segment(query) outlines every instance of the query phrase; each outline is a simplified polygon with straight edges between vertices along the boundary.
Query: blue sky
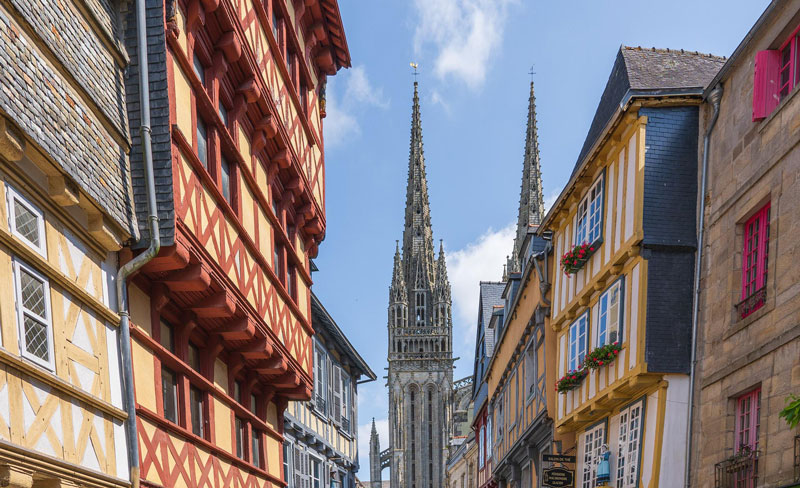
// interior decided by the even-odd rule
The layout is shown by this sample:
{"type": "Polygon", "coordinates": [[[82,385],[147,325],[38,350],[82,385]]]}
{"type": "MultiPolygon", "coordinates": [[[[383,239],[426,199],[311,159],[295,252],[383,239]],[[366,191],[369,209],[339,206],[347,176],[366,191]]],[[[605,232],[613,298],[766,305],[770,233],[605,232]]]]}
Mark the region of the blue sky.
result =
{"type": "Polygon", "coordinates": [[[769,2],[767,0],[579,1],[469,0],[339,0],[353,66],[328,80],[328,117],[324,120],[327,187],[327,233],[316,262],[314,290],[380,379],[360,386],[359,435],[362,479],[369,478],[368,458],[369,424],[374,416],[379,426],[382,449],[387,447],[387,393],[385,388],[387,300],[396,238],[401,240],[409,146],[412,89],[411,61],[418,62],[423,129],[434,238],[444,240],[453,295],[454,343],[457,379],[471,374],[477,312],[478,280],[499,280],[506,255],[510,252],[518,204],[531,65],[535,65],[539,137],[545,200],[552,203],[569,177],[620,45],[682,49],[729,56],[769,2]]]}

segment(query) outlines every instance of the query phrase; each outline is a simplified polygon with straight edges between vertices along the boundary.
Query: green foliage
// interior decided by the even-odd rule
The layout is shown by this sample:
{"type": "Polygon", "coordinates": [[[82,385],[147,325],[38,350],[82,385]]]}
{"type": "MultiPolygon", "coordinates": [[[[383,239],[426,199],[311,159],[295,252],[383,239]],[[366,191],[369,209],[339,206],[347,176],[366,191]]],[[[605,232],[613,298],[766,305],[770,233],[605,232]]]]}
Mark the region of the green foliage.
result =
{"type": "Polygon", "coordinates": [[[800,422],[800,396],[792,394],[786,398],[787,406],[780,412],[779,416],[785,420],[791,428],[795,428],[800,422]]]}

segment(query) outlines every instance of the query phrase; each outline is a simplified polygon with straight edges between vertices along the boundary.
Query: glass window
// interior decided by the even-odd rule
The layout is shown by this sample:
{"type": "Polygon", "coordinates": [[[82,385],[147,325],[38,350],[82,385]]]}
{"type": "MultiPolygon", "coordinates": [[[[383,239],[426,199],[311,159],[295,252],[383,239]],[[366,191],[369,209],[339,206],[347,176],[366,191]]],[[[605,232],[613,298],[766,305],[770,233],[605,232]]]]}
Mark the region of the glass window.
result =
{"type": "Polygon", "coordinates": [[[282,270],[284,269],[282,260],[283,256],[283,248],[280,244],[276,244],[274,248],[274,262],[273,260],[275,274],[277,275],[281,282],[285,283],[285,275],[282,270]]]}
{"type": "Polygon", "coordinates": [[[204,86],[205,84],[205,68],[202,62],[195,52],[193,59],[193,68],[196,75],[199,79],[204,86]]]}
{"type": "Polygon", "coordinates": [[[257,397],[256,395],[251,393],[250,398],[250,409],[253,414],[257,415],[258,407],[258,402],[257,397]]]}
{"type": "Polygon", "coordinates": [[[272,31],[276,42],[279,46],[281,45],[280,32],[280,20],[278,16],[274,10],[275,7],[273,5],[272,22],[272,31]]]}
{"type": "Polygon", "coordinates": [[[751,450],[757,450],[760,430],[760,395],[761,389],[759,388],[741,396],[737,399],[736,416],[736,440],[735,451],[738,452],[744,448],[748,448],[751,450]]]}
{"type": "Polygon", "coordinates": [[[309,474],[310,476],[311,488],[323,488],[322,482],[323,478],[322,471],[322,465],[320,460],[312,456],[310,458],[310,465],[311,469],[309,474]]]}
{"type": "Polygon", "coordinates": [[[284,479],[288,481],[290,488],[292,483],[292,479],[290,476],[290,462],[292,457],[293,447],[293,443],[287,439],[283,444],[283,461],[284,479]]]}
{"type": "Polygon", "coordinates": [[[293,300],[297,301],[296,270],[295,265],[291,264],[287,267],[287,271],[286,282],[287,290],[293,300]]]}
{"type": "Polygon", "coordinates": [[[49,283],[45,277],[18,260],[14,258],[13,266],[17,308],[17,316],[22,355],[36,363],[51,369],[53,368],[52,322],[49,283]]]}
{"type": "Polygon", "coordinates": [[[218,112],[220,116],[221,119],[226,127],[229,125],[228,112],[221,100],[220,100],[218,104],[218,112]]]}
{"type": "Polygon", "coordinates": [[[569,334],[569,363],[568,365],[570,370],[575,370],[582,366],[587,350],[587,342],[586,338],[588,326],[588,311],[570,325],[569,334]]]}
{"type": "Polygon", "coordinates": [[[189,342],[188,346],[187,357],[187,361],[190,367],[195,371],[200,372],[200,354],[198,346],[191,342],[189,342]]]}
{"type": "Polygon", "coordinates": [[[478,465],[479,469],[482,469],[484,465],[485,447],[485,426],[481,426],[479,433],[479,437],[478,441],[479,449],[478,465]]]}
{"type": "Polygon", "coordinates": [[[234,399],[240,404],[242,404],[242,386],[240,381],[235,381],[234,384],[234,399]]]}
{"type": "Polygon", "coordinates": [[[227,159],[223,156],[221,159],[221,191],[226,201],[232,204],[231,195],[230,174],[231,170],[230,165],[227,159]]]}
{"type": "Polygon", "coordinates": [[[235,432],[236,452],[236,456],[241,459],[244,459],[245,453],[244,454],[245,448],[245,422],[241,418],[237,417],[235,419],[235,432]]]}
{"type": "Polygon", "coordinates": [[[208,152],[207,129],[204,121],[198,116],[197,121],[197,132],[196,136],[197,140],[197,151],[198,158],[205,169],[208,170],[208,152]]]}
{"type": "Polygon", "coordinates": [[[178,423],[178,405],[177,382],[177,376],[175,372],[168,368],[162,367],[161,375],[162,387],[162,394],[164,413],[164,418],[169,421],[174,423],[178,423]]]}
{"type": "Polygon", "coordinates": [[[535,340],[528,345],[525,354],[524,372],[525,378],[525,391],[526,398],[532,397],[536,386],[536,379],[538,375],[538,366],[536,363],[535,344],[535,340]]]}
{"type": "Polygon", "coordinates": [[[760,209],[744,224],[744,244],[742,264],[742,298],[743,302],[740,306],[740,317],[745,317],[759,308],[765,303],[766,294],[764,293],[767,280],[769,235],[770,231],[770,202],[760,209]]]}
{"type": "Polygon", "coordinates": [[[41,210],[11,187],[7,185],[8,216],[9,220],[9,228],[12,234],[20,239],[27,244],[44,257],[47,255],[46,250],[44,216],[41,210]]]}
{"type": "Polygon", "coordinates": [[[175,352],[174,347],[174,332],[173,328],[171,324],[162,319],[160,322],[160,343],[164,348],[173,353],[175,352]]]}
{"type": "Polygon", "coordinates": [[[603,182],[603,178],[601,175],[595,182],[584,199],[580,203],[578,207],[575,244],[593,243],[602,237],[602,232],[603,182]]]}
{"type": "Polygon", "coordinates": [[[257,467],[261,467],[261,445],[260,441],[261,437],[261,433],[257,430],[253,429],[251,437],[251,461],[253,465],[257,467]]]}
{"type": "Polygon", "coordinates": [[[580,454],[580,467],[579,472],[581,477],[580,484],[581,488],[594,488],[595,484],[595,477],[594,475],[601,448],[605,441],[605,424],[601,423],[580,435],[581,439],[582,451],[580,454]]]}
{"type": "Polygon", "coordinates": [[[198,436],[204,437],[204,394],[200,389],[191,385],[190,390],[191,428],[193,433],[198,436]]]}
{"type": "Polygon", "coordinates": [[[622,302],[623,279],[621,278],[609,287],[601,296],[598,303],[598,317],[596,345],[599,347],[608,344],[612,344],[619,341],[621,335],[622,311],[621,300],[622,302]]]}
{"type": "Polygon", "coordinates": [[[325,398],[326,386],[325,382],[326,378],[326,356],[324,350],[317,348],[315,357],[314,386],[315,391],[314,396],[315,406],[321,413],[326,414],[327,412],[325,398]]]}
{"type": "Polygon", "coordinates": [[[345,432],[351,432],[351,420],[350,383],[350,379],[346,372],[343,368],[341,371],[342,377],[342,427],[345,432]]]}
{"type": "Polygon", "coordinates": [[[639,476],[639,464],[641,444],[642,422],[644,406],[642,400],[621,411],[619,416],[620,420],[617,460],[617,488],[636,488],[639,476]]]}

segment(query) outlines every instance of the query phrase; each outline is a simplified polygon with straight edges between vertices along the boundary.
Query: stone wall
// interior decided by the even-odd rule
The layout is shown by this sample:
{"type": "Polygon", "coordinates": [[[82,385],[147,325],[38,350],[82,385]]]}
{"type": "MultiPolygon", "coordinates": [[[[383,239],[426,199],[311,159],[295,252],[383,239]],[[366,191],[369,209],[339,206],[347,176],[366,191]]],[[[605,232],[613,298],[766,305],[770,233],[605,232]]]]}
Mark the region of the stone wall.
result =
{"type": "MultiPolygon", "coordinates": [[[[766,120],[753,122],[751,118],[754,59],[756,51],[778,47],[790,28],[796,27],[800,1],[795,0],[781,3],[736,60],[730,72],[723,79],[724,92],[718,122],[711,139],[706,214],[706,236],[702,269],[702,290],[698,348],[698,369],[693,440],[693,486],[714,486],[714,465],[732,455],[734,448],[736,400],[738,395],[761,387],[758,485],[781,486],[793,480],[793,442],[800,429],[790,429],[778,415],[790,393],[800,393],[800,231],[800,150],[796,145],[800,137],[800,98],[797,87],[766,120]],[[741,319],[735,305],[742,300],[742,262],[744,222],[769,200],[771,209],[765,305],[747,317],[741,319]]],[[[707,105],[702,110],[700,133],[702,138],[711,115],[711,107],[707,105]]]]}

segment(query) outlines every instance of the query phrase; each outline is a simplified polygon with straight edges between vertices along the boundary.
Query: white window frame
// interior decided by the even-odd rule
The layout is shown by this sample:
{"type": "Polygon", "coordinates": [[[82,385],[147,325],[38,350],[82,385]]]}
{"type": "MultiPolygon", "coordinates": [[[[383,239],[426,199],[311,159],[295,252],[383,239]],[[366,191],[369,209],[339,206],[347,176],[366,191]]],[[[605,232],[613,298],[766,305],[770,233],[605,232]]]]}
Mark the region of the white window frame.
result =
{"type": "Polygon", "coordinates": [[[581,488],[594,488],[595,484],[595,467],[602,446],[606,441],[606,423],[602,422],[581,433],[579,445],[581,450],[579,453],[579,459],[578,474],[580,478],[575,484],[581,488]]]}
{"type": "Polygon", "coordinates": [[[587,337],[589,332],[589,314],[588,310],[574,321],[573,321],[569,328],[568,347],[568,370],[575,370],[582,364],[587,352],[588,345],[588,341],[587,337]],[[582,323],[584,329],[581,334],[579,327],[582,323]]]}
{"type": "Polygon", "coordinates": [[[351,414],[350,415],[351,403],[350,390],[352,381],[345,370],[341,367],[342,393],[341,391],[342,401],[342,409],[341,418],[348,421],[348,429],[343,429],[347,434],[353,431],[353,420],[351,414]]]}
{"type": "Polygon", "coordinates": [[[598,347],[611,343],[608,335],[609,325],[608,319],[610,310],[609,305],[609,301],[612,294],[616,289],[618,291],[616,304],[617,310],[617,321],[616,325],[617,335],[616,342],[622,342],[621,338],[623,331],[624,300],[623,296],[624,290],[624,277],[621,277],[606,289],[600,297],[597,304],[597,322],[595,342],[595,346],[598,347]]]}
{"type": "Polygon", "coordinates": [[[479,469],[482,469],[484,465],[485,449],[485,432],[486,426],[482,425],[479,431],[478,441],[479,447],[478,465],[479,469]]]}
{"type": "Polygon", "coordinates": [[[307,474],[309,486],[311,488],[324,488],[325,479],[324,472],[325,464],[321,458],[313,454],[309,454],[309,460],[308,467],[309,471],[307,474]],[[318,477],[315,477],[314,470],[315,462],[319,469],[318,477]],[[315,486],[315,480],[318,484],[318,486],[315,486]]]}
{"type": "Polygon", "coordinates": [[[525,351],[524,358],[525,391],[525,395],[526,403],[532,398],[536,388],[538,376],[538,364],[535,346],[535,338],[528,345],[525,351]]]}
{"type": "Polygon", "coordinates": [[[53,326],[49,280],[33,268],[15,257],[12,262],[16,303],[18,337],[21,356],[35,363],[54,372],[53,326]],[[23,305],[21,283],[21,270],[23,270],[42,282],[44,287],[45,312],[48,317],[42,317],[31,311],[27,311],[23,305]],[[26,315],[30,315],[35,320],[45,325],[47,333],[48,361],[27,352],[25,333],[24,319],[26,315]]]}
{"type": "Polygon", "coordinates": [[[636,488],[639,476],[640,458],[642,446],[642,437],[645,412],[644,398],[631,404],[619,413],[619,429],[617,458],[613,472],[616,480],[615,486],[619,488],[636,488]]]}
{"type": "Polygon", "coordinates": [[[486,424],[486,456],[487,462],[492,459],[493,455],[492,456],[493,451],[492,436],[492,418],[491,414],[487,415],[486,424]]]}
{"type": "Polygon", "coordinates": [[[601,238],[603,233],[604,181],[604,174],[601,174],[592,185],[587,192],[586,196],[579,203],[576,217],[575,238],[575,244],[580,245],[584,243],[592,244],[601,238]]]}
{"type": "Polygon", "coordinates": [[[324,349],[318,345],[315,348],[315,354],[314,358],[315,372],[314,383],[315,389],[313,401],[315,407],[318,412],[326,416],[328,411],[327,404],[327,390],[326,383],[327,377],[326,373],[327,359],[327,355],[324,349]],[[317,400],[322,400],[321,405],[317,400]]]}
{"type": "Polygon", "coordinates": [[[8,226],[11,233],[34,250],[43,257],[47,258],[45,224],[44,213],[35,205],[10,185],[6,184],[8,226]],[[41,243],[38,246],[17,231],[14,199],[21,204],[29,211],[37,216],[37,226],[41,243]]]}

